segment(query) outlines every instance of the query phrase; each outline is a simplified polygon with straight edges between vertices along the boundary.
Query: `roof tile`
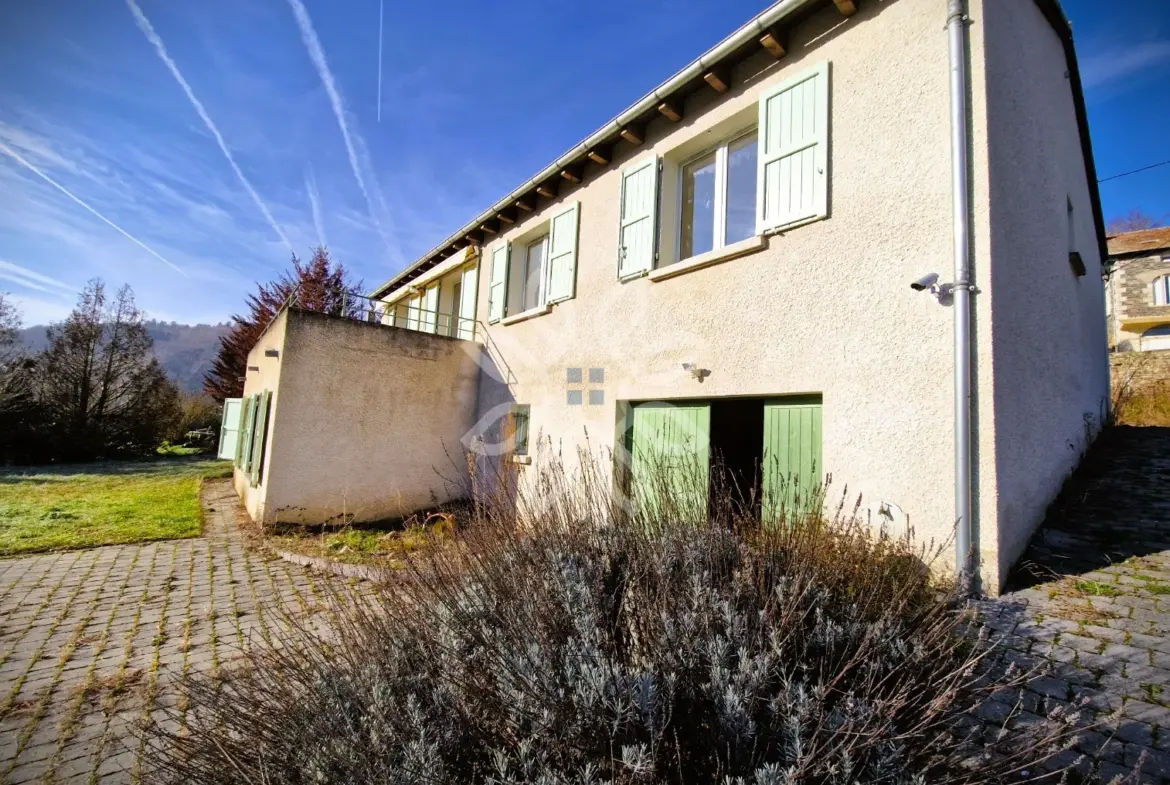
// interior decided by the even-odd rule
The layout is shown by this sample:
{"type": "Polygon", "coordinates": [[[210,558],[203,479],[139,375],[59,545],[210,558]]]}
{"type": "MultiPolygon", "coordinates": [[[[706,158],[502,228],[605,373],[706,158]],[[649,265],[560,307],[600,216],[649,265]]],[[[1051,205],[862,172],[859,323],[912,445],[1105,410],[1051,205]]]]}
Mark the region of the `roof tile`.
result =
{"type": "Polygon", "coordinates": [[[1122,233],[1107,237],[1108,249],[1110,257],[1146,252],[1151,252],[1170,248],[1170,226],[1122,233]]]}

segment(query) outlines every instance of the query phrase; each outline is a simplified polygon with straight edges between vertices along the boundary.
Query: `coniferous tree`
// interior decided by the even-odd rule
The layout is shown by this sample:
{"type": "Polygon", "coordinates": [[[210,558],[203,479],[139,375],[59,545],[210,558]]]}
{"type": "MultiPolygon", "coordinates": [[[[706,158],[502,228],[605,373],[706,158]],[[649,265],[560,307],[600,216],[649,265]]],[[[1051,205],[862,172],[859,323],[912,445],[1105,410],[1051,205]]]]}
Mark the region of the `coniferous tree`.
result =
{"type": "Polygon", "coordinates": [[[291,260],[292,270],[281,274],[277,280],[257,285],[257,290],[246,297],[247,310],[244,315],[234,314],[231,318],[231,329],[220,341],[220,349],[204,382],[204,391],[221,404],[225,398],[242,396],[248,354],[277,313],[295,295],[295,306],[302,309],[336,315],[352,315],[359,303],[352,295],[363,286],[360,281],[351,280],[349,271],[342,262],[332,259],[326,247],[318,246],[308,261],[303,263],[294,253],[291,260]]]}
{"type": "Polygon", "coordinates": [[[152,342],[129,286],[123,286],[110,298],[101,279],[90,280],[80,295],[77,305],[64,322],[48,328],[49,347],[36,358],[34,395],[43,417],[41,428],[48,438],[54,458],[87,459],[151,452],[179,415],[179,391],[152,354],[152,342]]]}

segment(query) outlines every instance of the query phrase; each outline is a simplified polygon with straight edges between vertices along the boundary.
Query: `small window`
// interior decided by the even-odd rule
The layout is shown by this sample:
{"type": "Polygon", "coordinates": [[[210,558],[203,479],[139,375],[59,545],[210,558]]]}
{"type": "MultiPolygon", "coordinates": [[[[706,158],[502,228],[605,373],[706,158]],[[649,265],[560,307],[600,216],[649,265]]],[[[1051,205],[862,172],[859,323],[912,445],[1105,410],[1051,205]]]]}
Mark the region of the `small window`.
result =
{"type": "Polygon", "coordinates": [[[684,164],[681,169],[680,261],[748,238],[755,234],[756,215],[757,133],[753,130],[721,143],[717,148],[684,164]]]}
{"type": "Polygon", "coordinates": [[[514,452],[518,455],[528,455],[529,447],[530,411],[530,405],[515,405],[512,414],[512,419],[514,446],[514,452]]]}
{"type": "Polygon", "coordinates": [[[1170,305],[1170,275],[1164,275],[1157,278],[1153,281],[1153,305],[1160,306],[1170,305]]]}
{"type": "Polygon", "coordinates": [[[548,234],[527,245],[523,273],[522,310],[535,309],[543,303],[542,285],[543,286],[548,249],[548,234]]]}

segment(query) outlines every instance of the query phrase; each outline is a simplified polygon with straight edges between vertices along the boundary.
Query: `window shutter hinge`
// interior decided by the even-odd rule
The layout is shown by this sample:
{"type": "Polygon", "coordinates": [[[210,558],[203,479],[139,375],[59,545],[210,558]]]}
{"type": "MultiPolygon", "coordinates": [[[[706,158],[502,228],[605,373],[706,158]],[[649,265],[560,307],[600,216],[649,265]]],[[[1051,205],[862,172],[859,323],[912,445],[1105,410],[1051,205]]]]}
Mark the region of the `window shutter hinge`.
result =
{"type": "Polygon", "coordinates": [[[663,162],[660,158],[657,162],[657,169],[659,172],[663,171],[663,162]]]}

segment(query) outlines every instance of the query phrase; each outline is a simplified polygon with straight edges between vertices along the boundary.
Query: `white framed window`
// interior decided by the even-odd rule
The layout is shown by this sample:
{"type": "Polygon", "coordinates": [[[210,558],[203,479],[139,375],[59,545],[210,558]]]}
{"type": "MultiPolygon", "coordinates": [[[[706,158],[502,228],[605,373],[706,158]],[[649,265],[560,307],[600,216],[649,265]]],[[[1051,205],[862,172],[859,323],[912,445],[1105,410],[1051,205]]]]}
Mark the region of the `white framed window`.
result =
{"type": "Polygon", "coordinates": [[[723,141],[715,147],[685,162],[679,170],[680,215],[679,220],[679,248],[678,257],[679,261],[746,239],[754,234],[756,218],[757,132],[754,128],[723,141]]]}
{"type": "Polygon", "coordinates": [[[1152,287],[1153,305],[1160,306],[1170,305],[1170,274],[1166,274],[1154,279],[1152,283],[1152,287]]]}
{"type": "Polygon", "coordinates": [[[539,307],[544,301],[543,289],[545,280],[546,263],[548,254],[548,235],[546,234],[527,245],[523,262],[522,280],[521,309],[527,310],[539,307]]]}
{"type": "Polygon", "coordinates": [[[557,303],[575,297],[575,291],[580,209],[580,203],[575,201],[556,208],[547,219],[538,223],[519,236],[499,243],[491,251],[492,266],[489,293],[489,323],[523,315],[529,318],[557,303]]]}

